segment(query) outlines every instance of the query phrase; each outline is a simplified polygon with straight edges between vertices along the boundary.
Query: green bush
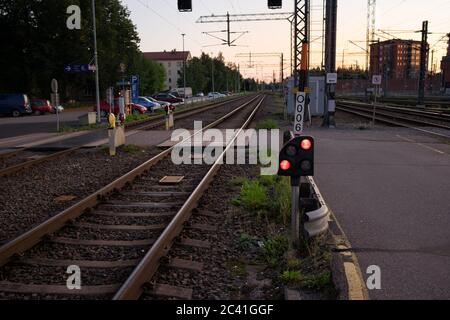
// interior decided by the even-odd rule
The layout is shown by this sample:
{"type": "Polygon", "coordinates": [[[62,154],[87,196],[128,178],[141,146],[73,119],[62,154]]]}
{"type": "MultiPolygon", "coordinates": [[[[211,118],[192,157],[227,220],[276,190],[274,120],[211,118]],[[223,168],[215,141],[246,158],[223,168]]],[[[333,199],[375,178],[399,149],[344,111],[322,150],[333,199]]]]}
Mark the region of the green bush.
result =
{"type": "Polygon", "coordinates": [[[258,213],[262,211],[267,208],[269,200],[267,194],[266,188],[257,181],[244,181],[241,189],[241,193],[239,198],[239,202],[241,206],[251,212],[258,213]]]}
{"type": "Polygon", "coordinates": [[[309,289],[316,290],[322,290],[331,285],[332,285],[332,277],[330,272],[329,271],[325,271],[318,275],[302,276],[301,280],[301,284],[305,287],[309,289]]]}
{"type": "Polygon", "coordinates": [[[285,226],[288,221],[291,214],[291,188],[289,178],[285,177],[278,177],[273,187],[273,197],[274,201],[272,203],[272,208],[276,214],[277,219],[283,222],[285,226]]]}
{"type": "Polygon", "coordinates": [[[302,276],[300,271],[296,271],[288,270],[289,271],[284,271],[281,276],[281,278],[284,282],[289,283],[293,283],[291,282],[297,283],[301,281],[301,278],[302,276]]]}
{"type": "Polygon", "coordinates": [[[276,266],[278,264],[282,262],[283,256],[289,247],[289,242],[287,237],[282,235],[278,235],[265,241],[261,249],[263,260],[272,266],[276,266]]]}

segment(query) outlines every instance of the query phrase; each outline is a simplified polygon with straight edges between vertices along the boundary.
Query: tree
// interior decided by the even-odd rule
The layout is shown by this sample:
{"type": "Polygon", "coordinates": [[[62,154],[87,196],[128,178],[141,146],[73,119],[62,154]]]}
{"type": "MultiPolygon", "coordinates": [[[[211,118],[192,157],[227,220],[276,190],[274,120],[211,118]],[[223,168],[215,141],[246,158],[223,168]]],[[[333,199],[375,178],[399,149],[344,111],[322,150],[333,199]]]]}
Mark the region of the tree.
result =
{"type": "MultiPolygon", "coordinates": [[[[93,42],[91,0],[51,0],[39,1],[17,0],[0,0],[0,37],[2,41],[0,52],[0,91],[24,92],[32,96],[48,97],[50,92],[50,82],[52,78],[58,79],[62,98],[75,99],[82,97],[85,91],[94,93],[94,73],[64,74],[64,65],[72,63],[88,64],[93,62],[93,42]],[[66,11],[69,5],[79,5],[82,15],[81,30],[69,30],[66,25],[67,16],[66,11]]],[[[164,79],[164,75],[160,67],[150,62],[145,62],[139,49],[139,36],[130,18],[130,12],[117,0],[96,0],[96,15],[100,78],[100,85],[102,89],[112,86],[124,76],[119,69],[122,63],[127,66],[125,75],[140,74],[143,81],[142,86],[144,90],[159,90],[164,79]]]]}
{"type": "MultiPolygon", "coordinates": [[[[214,91],[237,91],[240,83],[242,82],[242,76],[238,71],[236,66],[232,64],[226,65],[224,57],[220,52],[217,58],[212,58],[203,52],[200,57],[193,57],[186,65],[186,86],[192,88],[194,93],[199,92],[209,92],[213,90],[212,79],[212,70],[214,70],[214,91]]],[[[178,86],[183,87],[183,71],[181,71],[179,80],[178,81],[178,86]]]]}

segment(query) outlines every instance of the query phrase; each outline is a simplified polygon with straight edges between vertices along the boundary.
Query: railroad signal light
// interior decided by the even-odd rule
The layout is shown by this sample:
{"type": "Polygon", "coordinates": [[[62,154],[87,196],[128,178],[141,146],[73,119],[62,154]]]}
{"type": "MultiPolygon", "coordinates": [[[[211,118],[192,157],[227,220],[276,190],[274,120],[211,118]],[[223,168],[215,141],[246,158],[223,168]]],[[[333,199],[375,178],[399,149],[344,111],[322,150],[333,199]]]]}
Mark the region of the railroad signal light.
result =
{"type": "Polygon", "coordinates": [[[307,139],[303,139],[300,144],[301,148],[306,151],[310,150],[312,146],[312,144],[311,140],[307,139]]]}
{"type": "Polygon", "coordinates": [[[304,176],[314,176],[314,139],[311,137],[305,136],[301,136],[293,139],[284,145],[279,155],[279,161],[280,165],[278,175],[283,176],[289,176],[297,178],[304,176]]]}
{"type": "Polygon", "coordinates": [[[290,169],[291,165],[291,163],[289,161],[285,160],[283,160],[280,164],[280,169],[284,171],[286,171],[290,169]]]}
{"type": "Polygon", "coordinates": [[[268,5],[269,9],[281,9],[282,7],[282,0],[268,0],[268,5]]]}
{"type": "Polygon", "coordinates": [[[178,10],[181,12],[191,12],[192,10],[192,0],[178,0],[178,10]]]}

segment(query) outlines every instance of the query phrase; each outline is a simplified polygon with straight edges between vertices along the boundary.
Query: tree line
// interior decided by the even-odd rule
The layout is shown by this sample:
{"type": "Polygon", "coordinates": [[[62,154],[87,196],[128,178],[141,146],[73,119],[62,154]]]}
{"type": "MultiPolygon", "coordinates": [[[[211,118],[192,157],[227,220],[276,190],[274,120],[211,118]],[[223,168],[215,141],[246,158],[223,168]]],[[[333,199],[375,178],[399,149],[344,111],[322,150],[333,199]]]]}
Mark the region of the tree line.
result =
{"type": "MultiPolygon", "coordinates": [[[[238,69],[237,65],[230,63],[226,63],[222,53],[219,53],[217,57],[212,57],[208,54],[202,53],[200,57],[194,57],[186,63],[186,86],[191,87],[194,93],[198,93],[201,92],[206,93],[214,91],[219,92],[232,91],[237,92],[239,89],[244,90],[244,80],[238,69]]],[[[184,79],[183,70],[181,70],[177,85],[182,88],[184,84],[184,79]]]]}
{"type": "MultiPolygon", "coordinates": [[[[22,92],[34,97],[49,97],[51,79],[55,78],[59,80],[62,99],[79,99],[86,95],[92,97],[95,91],[94,73],[64,73],[64,64],[93,64],[93,32],[91,0],[50,0],[40,1],[18,0],[0,0],[0,38],[3,42],[0,46],[0,92],[22,92]],[[81,9],[81,30],[68,30],[66,23],[69,16],[66,11],[70,5],[78,5],[81,9]]],[[[96,16],[101,94],[108,87],[113,86],[124,77],[128,78],[131,74],[139,74],[141,81],[141,92],[151,93],[163,89],[165,73],[161,64],[144,59],[139,49],[140,38],[135,27],[130,18],[130,12],[117,0],[96,0],[96,16]],[[125,71],[121,70],[121,65],[125,66],[125,71]]]]}

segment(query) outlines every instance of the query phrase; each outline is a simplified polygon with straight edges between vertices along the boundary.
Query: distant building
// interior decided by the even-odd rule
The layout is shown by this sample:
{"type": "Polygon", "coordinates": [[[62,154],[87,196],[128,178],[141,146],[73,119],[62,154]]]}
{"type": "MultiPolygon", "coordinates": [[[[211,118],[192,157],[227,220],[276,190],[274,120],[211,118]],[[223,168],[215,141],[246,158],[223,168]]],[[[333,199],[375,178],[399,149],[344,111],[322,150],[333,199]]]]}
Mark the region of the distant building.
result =
{"type": "Polygon", "coordinates": [[[371,74],[379,74],[386,76],[390,79],[396,79],[407,78],[418,79],[420,71],[420,56],[421,42],[419,41],[394,39],[377,43],[371,44],[370,61],[370,68],[371,74]]]}
{"type": "Polygon", "coordinates": [[[443,57],[441,62],[442,78],[442,86],[446,92],[450,93],[450,34],[448,34],[449,40],[448,42],[447,55],[443,57]]]}
{"type": "Polygon", "coordinates": [[[183,69],[183,61],[187,61],[191,59],[191,55],[189,51],[181,51],[171,50],[173,51],[153,52],[144,52],[143,54],[144,58],[154,61],[161,64],[164,68],[166,72],[165,89],[168,90],[174,89],[178,87],[177,84],[178,80],[183,69]]]}

